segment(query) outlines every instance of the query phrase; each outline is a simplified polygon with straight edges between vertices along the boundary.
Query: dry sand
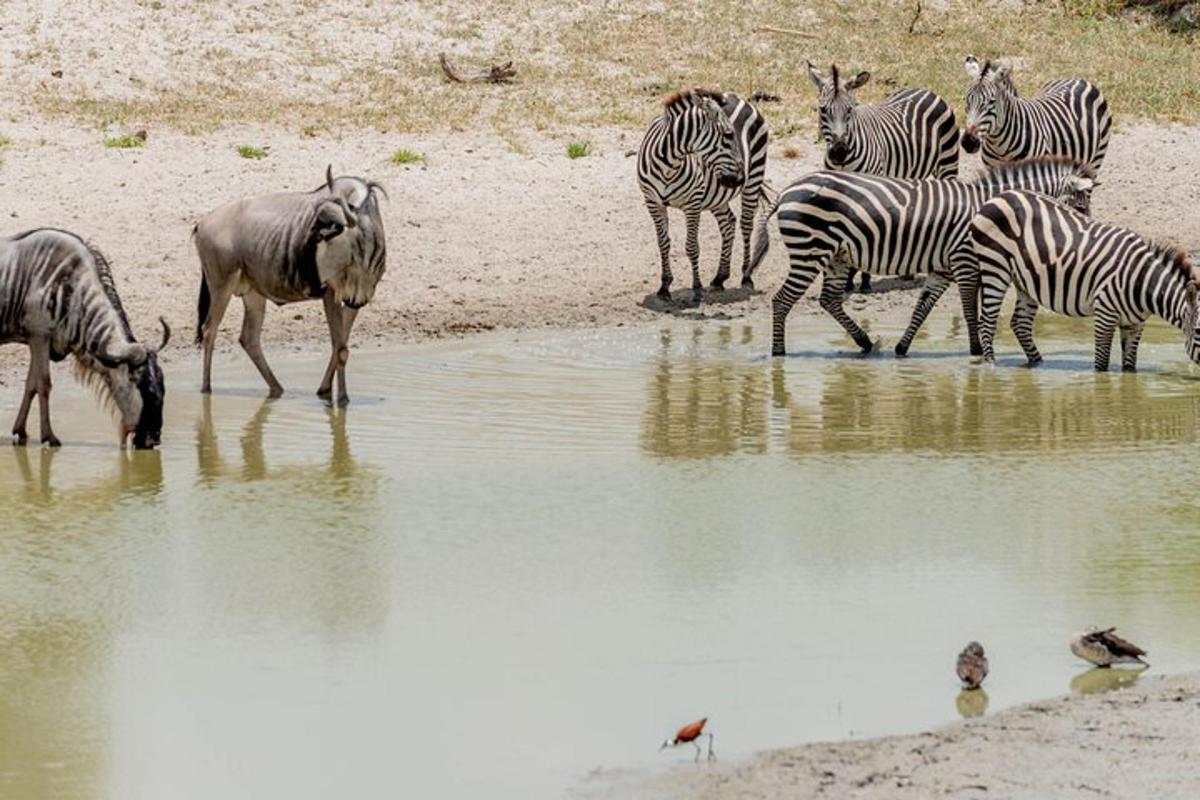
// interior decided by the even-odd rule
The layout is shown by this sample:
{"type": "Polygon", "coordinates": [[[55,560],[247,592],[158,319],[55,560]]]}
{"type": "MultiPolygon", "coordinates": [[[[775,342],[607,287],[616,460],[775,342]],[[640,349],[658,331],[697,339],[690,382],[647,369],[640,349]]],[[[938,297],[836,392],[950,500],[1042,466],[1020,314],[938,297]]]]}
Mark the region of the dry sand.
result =
{"type": "Polygon", "coordinates": [[[1003,798],[1007,800],[1074,800],[1081,798],[1175,799],[1196,798],[1200,792],[1200,675],[1192,674],[1160,679],[1144,679],[1131,688],[1100,694],[1080,694],[1027,704],[996,714],[921,734],[868,740],[817,744],[766,752],[744,763],[688,764],[657,775],[597,775],[577,792],[577,796],[594,800],[799,800],[814,798],[877,800],[897,798],[1003,798]]]}

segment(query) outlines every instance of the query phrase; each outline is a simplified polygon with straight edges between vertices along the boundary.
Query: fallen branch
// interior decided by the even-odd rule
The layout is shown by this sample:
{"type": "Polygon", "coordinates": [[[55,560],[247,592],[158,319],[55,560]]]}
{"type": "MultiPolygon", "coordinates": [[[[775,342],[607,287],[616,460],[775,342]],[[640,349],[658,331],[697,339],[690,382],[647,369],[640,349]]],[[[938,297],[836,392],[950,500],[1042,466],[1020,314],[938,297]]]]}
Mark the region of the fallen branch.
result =
{"type": "Polygon", "coordinates": [[[915,33],[915,29],[918,22],[919,21],[923,11],[923,5],[921,0],[917,0],[914,14],[908,26],[908,32],[911,36],[915,33]]]}
{"type": "Polygon", "coordinates": [[[761,26],[754,29],[754,32],[760,32],[775,33],[794,36],[809,39],[816,39],[820,36],[814,33],[792,29],[779,28],[770,26],[761,26]]]}
{"type": "Polygon", "coordinates": [[[489,67],[472,74],[466,73],[451,65],[444,53],[439,53],[439,61],[444,72],[449,80],[459,83],[475,82],[492,83],[507,83],[515,77],[516,71],[511,61],[489,67]]]}

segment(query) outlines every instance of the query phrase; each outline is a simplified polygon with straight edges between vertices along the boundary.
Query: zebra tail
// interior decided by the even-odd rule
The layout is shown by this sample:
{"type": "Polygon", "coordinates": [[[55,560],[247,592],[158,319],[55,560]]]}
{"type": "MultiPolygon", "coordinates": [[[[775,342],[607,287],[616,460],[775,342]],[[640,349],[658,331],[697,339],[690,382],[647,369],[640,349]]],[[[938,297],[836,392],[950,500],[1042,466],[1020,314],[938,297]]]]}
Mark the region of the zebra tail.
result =
{"type": "Polygon", "coordinates": [[[211,303],[211,297],[209,287],[206,278],[202,270],[201,275],[201,282],[198,299],[197,312],[198,316],[195,337],[195,344],[200,345],[203,341],[203,327],[208,315],[211,303]]]}
{"type": "MultiPolygon", "coordinates": [[[[752,277],[769,250],[769,242],[770,238],[768,227],[769,222],[776,214],[782,198],[782,193],[774,193],[775,197],[771,204],[769,211],[756,221],[754,242],[751,259],[747,272],[747,278],[752,277]]],[[[765,203],[767,199],[767,192],[771,191],[766,183],[764,183],[760,203],[765,203]]]]}

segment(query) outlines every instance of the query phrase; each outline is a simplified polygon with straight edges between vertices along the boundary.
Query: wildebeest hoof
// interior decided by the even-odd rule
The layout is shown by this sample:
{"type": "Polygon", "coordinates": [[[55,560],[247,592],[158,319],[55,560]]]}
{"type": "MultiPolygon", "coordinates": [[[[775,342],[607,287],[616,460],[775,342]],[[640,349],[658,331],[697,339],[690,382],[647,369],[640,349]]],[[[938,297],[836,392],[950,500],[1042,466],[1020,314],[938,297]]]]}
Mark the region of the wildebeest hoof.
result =
{"type": "Polygon", "coordinates": [[[13,431],[12,436],[12,442],[13,446],[26,446],[28,438],[26,433],[22,431],[13,431]]]}
{"type": "Polygon", "coordinates": [[[283,387],[271,387],[268,392],[268,399],[277,399],[281,397],[284,393],[283,387]]]}
{"type": "Polygon", "coordinates": [[[42,441],[42,445],[53,448],[58,448],[62,446],[61,442],[54,434],[49,436],[43,436],[42,441]]]}
{"type": "Polygon", "coordinates": [[[327,399],[332,399],[332,387],[320,387],[316,392],[316,396],[320,398],[327,399]]]}
{"type": "Polygon", "coordinates": [[[343,408],[349,405],[350,401],[350,397],[347,395],[340,395],[337,400],[337,407],[343,408]]]}

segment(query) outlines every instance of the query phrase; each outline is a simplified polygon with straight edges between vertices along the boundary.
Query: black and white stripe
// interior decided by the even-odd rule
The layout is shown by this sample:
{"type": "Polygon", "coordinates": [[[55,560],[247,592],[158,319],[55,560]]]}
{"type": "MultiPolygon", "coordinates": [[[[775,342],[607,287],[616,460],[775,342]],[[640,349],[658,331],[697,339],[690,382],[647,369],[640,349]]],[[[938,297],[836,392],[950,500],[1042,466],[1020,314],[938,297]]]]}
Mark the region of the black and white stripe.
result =
{"type": "Polygon", "coordinates": [[[973,153],[982,148],[983,163],[989,165],[1041,156],[1063,156],[1089,165],[1095,170],[1099,169],[1105,157],[1112,131],[1112,119],[1106,100],[1098,87],[1081,78],[1048,81],[1037,94],[1027,99],[1018,96],[1008,66],[989,61],[980,62],[973,56],[968,56],[963,64],[973,82],[967,91],[965,129],[962,141],[964,150],[973,153]]]}
{"type": "Polygon", "coordinates": [[[781,194],[774,209],[761,222],[751,270],[760,263],[768,248],[767,220],[775,214],[791,262],[787,278],[773,299],[773,355],[785,354],[785,324],[789,312],[819,274],[824,273],[820,305],[838,321],[865,352],[873,349],[869,336],[844,313],[844,288],[850,267],[876,275],[909,275],[929,273],[906,333],[896,345],[896,355],[905,356],[919,327],[952,279],[958,283],[973,355],[981,354],[976,325],[977,272],[969,238],[970,221],[986,199],[1014,187],[1048,193],[1087,211],[1094,182],[1089,167],[1062,159],[1035,159],[991,170],[973,183],[933,179],[918,181],[840,172],[816,172],[791,185],[781,194]]]}
{"type": "Polygon", "coordinates": [[[752,286],[749,264],[751,232],[762,193],[767,154],[768,130],[764,119],[754,107],[734,94],[697,89],[672,94],[664,103],[664,113],[653,122],[642,141],[638,155],[637,178],[655,228],[661,257],[661,283],[657,296],[669,301],[672,275],[669,263],[670,243],[666,208],[682,209],[686,220],[686,253],[692,268],[694,300],[702,297],[699,269],[699,222],[702,212],[710,210],[718,224],[723,242],[717,275],[711,287],[720,290],[729,276],[736,220],[728,205],[740,191],[743,250],[743,286],[752,286]]]}
{"type": "MultiPolygon", "coordinates": [[[[819,125],[821,138],[826,147],[825,169],[865,173],[889,177],[913,179],[958,177],[959,132],[953,110],[947,102],[935,93],[924,89],[910,88],[894,93],[876,104],[859,104],[852,92],[869,81],[871,73],[863,71],[849,78],[842,76],[836,64],[832,64],[828,75],[807,62],[808,75],[819,90],[819,125]]],[[[869,275],[863,273],[862,290],[870,291],[869,275]]],[[[853,271],[847,280],[852,283],[853,271]]]]}
{"type": "Polygon", "coordinates": [[[1108,370],[1114,331],[1120,330],[1123,370],[1136,369],[1137,350],[1145,321],[1154,314],[1183,330],[1188,357],[1200,364],[1200,320],[1197,313],[1198,275],[1180,250],[1150,243],[1128,229],[1096,222],[1043,196],[1027,192],[1004,192],[985,203],[971,224],[971,238],[981,274],[980,334],[985,362],[994,360],[993,342],[1002,301],[1010,283],[1018,294],[1011,326],[1031,366],[1042,360],[1033,339],[1034,318],[1040,306],[1068,316],[1094,317],[1095,370],[1108,370]]]}

